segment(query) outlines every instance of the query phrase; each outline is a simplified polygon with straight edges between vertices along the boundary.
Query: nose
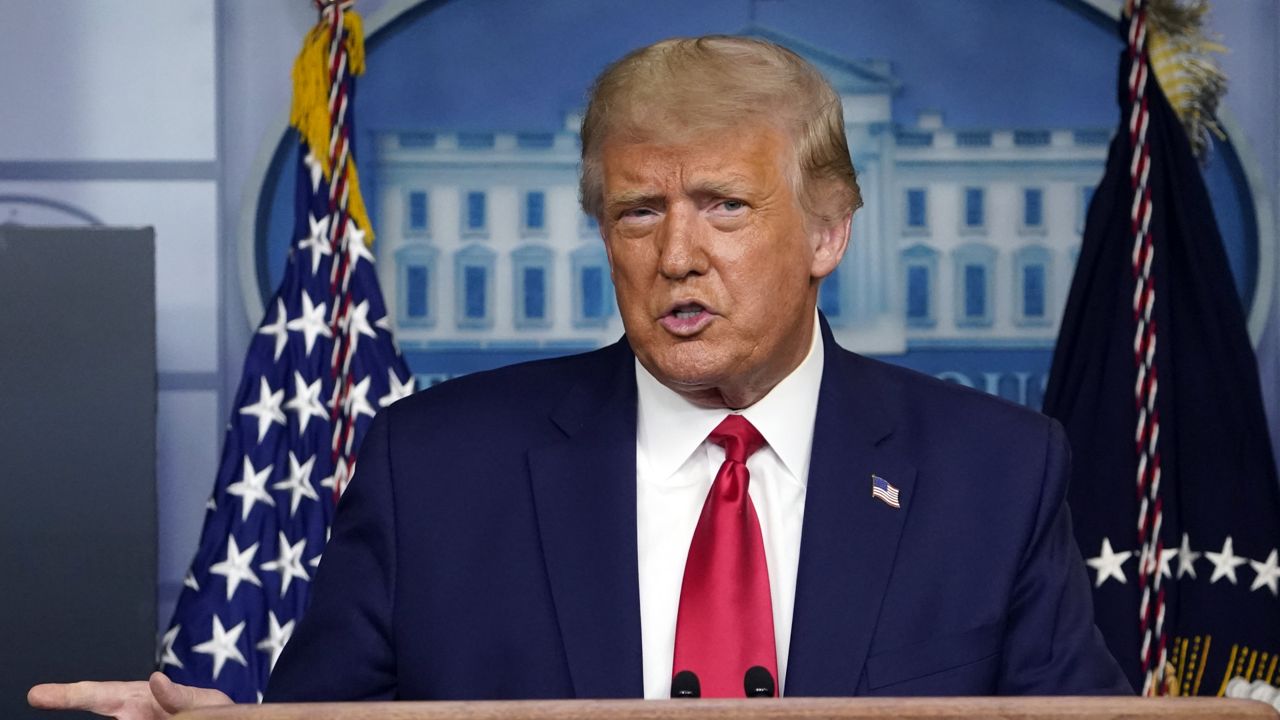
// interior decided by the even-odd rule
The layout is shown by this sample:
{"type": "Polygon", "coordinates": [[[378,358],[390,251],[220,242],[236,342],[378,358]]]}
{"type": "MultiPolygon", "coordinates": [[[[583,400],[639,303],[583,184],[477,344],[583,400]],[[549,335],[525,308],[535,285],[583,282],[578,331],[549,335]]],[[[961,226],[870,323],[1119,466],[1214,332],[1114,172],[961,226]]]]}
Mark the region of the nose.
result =
{"type": "Polygon", "coordinates": [[[670,208],[664,219],[659,238],[659,272],[668,279],[677,280],[693,275],[704,275],[709,267],[705,246],[707,229],[701,219],[697,208],[685,203],[678,203],[670,208]]]}

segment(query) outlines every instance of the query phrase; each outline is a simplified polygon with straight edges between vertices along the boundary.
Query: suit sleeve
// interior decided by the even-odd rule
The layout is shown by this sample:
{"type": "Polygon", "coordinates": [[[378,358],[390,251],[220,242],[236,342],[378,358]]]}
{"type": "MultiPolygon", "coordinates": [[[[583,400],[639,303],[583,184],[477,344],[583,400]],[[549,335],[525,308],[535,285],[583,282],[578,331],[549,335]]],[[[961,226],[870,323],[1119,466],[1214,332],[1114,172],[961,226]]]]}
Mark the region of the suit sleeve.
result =
{"type": "Polygon", "coordinates": [[[273,670],[264,699],[270,702],[344,701],[394,699],[397,689],[395,660],[392,636],[392,617],[395,577],[395,517],[389,450],[389,409],[376,415],[359,450],[355,475],[341,499],[332,525],[332,534],[313,585],[310,604],[273,670]]]}
{"type": "Polygon", "coordinates": [[[1092,594],[1085,567],[1073,534],[1066,496],[1070,467],[1069,447],[1060,424],[1049,420],[1044,476],[1035,527],[1017,578],[1008,615],[999,693],[1006,695],[1133,695],[1133,689],[1107,648],[1093,620],[1092,594]]]}

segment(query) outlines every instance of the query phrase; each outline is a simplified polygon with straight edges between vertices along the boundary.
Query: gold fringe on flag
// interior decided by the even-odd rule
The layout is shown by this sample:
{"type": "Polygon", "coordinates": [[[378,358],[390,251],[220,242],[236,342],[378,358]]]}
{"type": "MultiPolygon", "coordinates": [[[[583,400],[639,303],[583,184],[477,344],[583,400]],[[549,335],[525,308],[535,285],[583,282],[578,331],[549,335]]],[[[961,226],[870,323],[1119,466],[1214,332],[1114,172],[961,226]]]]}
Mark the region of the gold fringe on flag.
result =
{"type": "MultiPolygon", "coordinates": [[[[332,128],[328,104],[329,93],[328,56],[332,36],[330,23],[323,19],[309,31],[292,69],[293,90],[290,123],[300,133],[321,167],[327,181],[332,182],[332,171],[327,151],[332,128]]],[[[355,77],[365,72],[365,56],[362,18],[353,10],[347,10],[343,12],[344,44],[348,55],[347,72],[355,77]]],[[[355,162],[347,162],[348,212],[351,218],[365,233],[365,243],[371,246],[374,238],[374,233],[360,189],[355,162]]]]}
{"type": "Polygon", "coordinates": [[[1226,90],[1227,80],[1211,54],[1227,52],[1224,46],[1210,39],[1203,27],[1209,4],[1208,0],[1145,0],[1148,25],[1148,53],[1153,70],[1172,107],[1183,125],[1196,156],[1202,159],[1211,143],[1210,134],[1225,140],[1225,136],[1216,119],[1217,107],[1226,90]]]}

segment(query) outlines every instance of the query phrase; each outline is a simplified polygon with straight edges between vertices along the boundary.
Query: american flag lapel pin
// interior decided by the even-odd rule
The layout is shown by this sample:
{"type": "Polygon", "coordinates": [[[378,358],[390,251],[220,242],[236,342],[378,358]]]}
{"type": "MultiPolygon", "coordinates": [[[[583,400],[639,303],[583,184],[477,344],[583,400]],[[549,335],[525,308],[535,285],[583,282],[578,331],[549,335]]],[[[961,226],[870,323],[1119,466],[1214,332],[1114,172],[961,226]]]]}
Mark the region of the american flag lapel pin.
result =
{"type": "Polygon", "coordinates": [[[877,475],[872,474],[871,496],[896,509],[900,509],[899,492],[898,488],[891,484],[883,478],[877,475]]]}

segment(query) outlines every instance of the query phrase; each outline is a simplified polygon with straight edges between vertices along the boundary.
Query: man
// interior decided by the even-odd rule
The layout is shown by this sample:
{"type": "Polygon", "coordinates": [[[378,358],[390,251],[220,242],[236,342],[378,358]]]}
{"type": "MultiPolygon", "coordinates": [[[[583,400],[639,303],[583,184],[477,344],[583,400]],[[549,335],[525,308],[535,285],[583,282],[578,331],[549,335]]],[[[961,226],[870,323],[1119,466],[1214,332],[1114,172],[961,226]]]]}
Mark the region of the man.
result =
{"type": "MultiPolygon", "coordinates": [[[[267,700],[666,696],[689,691],[687,679],[720,696],[750,668],[787,695],[1039,694],[1131,692],[1092,623],[1090,592],[1064,503],[1068,459],[1063,433],[1051,420],[999,400],[848,353],[837,346],[815,309],[819,284],[840,262],[860,198],[845,139],[839,98],[814,68],[784,48],[743,37],[669,40],[631,53],[598,79],[583,123],[582,205],[600,223],[627,337],[593,353],[468,376],[419,394],[380,413],[363,444],[356,479],[343,499],[308,612],[274,670],[267,700]]],[[[183,690],[155,677],[131,690],[161,710],[217,697],[175,698],[183,690]]],[[[33,689],[33,702],[45,706],[74,706],[73,690],[33,689]]]]}

